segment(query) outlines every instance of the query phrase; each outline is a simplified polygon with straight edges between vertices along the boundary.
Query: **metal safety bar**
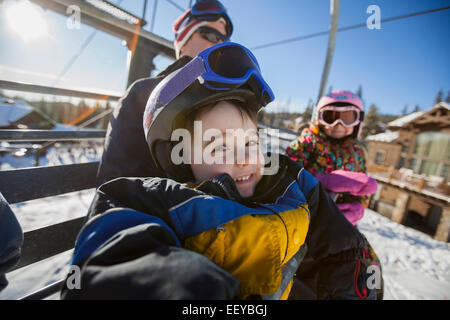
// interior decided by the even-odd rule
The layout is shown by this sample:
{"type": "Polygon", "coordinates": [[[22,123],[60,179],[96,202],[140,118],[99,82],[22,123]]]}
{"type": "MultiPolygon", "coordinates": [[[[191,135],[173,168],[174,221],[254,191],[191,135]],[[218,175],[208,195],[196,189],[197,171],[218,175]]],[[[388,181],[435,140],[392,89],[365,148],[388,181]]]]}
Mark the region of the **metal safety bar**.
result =
{"type": "Polygon", "coordinates": [[[93,130],[64,131],[42,130],[0,130],[0,141],[20,142],[43,141],[62,141],[85,140],[100,139],[104,139],[106,134],[106,130],[93,130]]]}
{"type": "Polygon", "coordinates": [[[21,82],[17,82],[2,80],[0,80],[0,88],[8,90],[29,92],[61,96],[66,96],[82,98],[100,100],[111,101],[115,101],[120,100],[121,96],[99,93],[88,92],[69,89],[59,88],[32,84],[21,82]]]}

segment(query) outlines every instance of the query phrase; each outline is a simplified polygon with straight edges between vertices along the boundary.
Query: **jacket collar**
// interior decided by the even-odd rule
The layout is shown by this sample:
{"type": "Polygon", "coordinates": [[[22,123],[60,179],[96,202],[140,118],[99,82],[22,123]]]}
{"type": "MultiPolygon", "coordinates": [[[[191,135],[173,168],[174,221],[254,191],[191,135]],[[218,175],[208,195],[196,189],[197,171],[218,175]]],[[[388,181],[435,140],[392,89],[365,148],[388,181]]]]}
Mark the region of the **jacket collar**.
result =
{"type": "Polygon", "coordinates": [[[170,65],[164,70],[157,75],[157,77],[164,77],[176,70],[182,67],[192,60],[194,58],[187,56],[182,56],[170,65]]]}
{"type": "Polygon", "coordinates": [[[294,174],[290,180],[289,178],[287,159],[284,155],[279,155],[279,162],[280,166],[278,172],[274,175],[264,175],[261,180],[256,186],[254,195],[249,198],[243,198],[240,194],[232,177],[227,174],[223,174],[213,179],[207,180],[202,182],[196,186],[189,186],[200,191],[226,199],[238,202],[247,206],[253,207],[255,203],[271,203],[285,191],[293,180],[295,180],[295,176],[294,174]]]}

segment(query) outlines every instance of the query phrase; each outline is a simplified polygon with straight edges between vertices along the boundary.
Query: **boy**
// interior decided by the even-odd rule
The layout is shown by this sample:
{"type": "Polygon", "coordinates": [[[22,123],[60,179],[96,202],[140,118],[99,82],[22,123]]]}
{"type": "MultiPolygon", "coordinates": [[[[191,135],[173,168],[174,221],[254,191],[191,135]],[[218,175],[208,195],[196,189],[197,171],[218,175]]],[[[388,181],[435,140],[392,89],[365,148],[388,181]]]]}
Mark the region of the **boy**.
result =
{"type": "Polygon", "coordinates": [[[223,43],[205,50],[184,67],[167,76],[154,90],[148,101],[144,118],[144,131],[153,160],[171,178],[119,178],[103,185],[99,188],[89,211],[88,221],[79,235],[71,264],[80,266],[82,271],[81,290],[62,289],[62,298],[214,299],[251,298],[274,299],[287,299],[292,290],[294,276],[307,250],[321,263],[317,285],[318,297],[322,299],[374,298],[374,292],[366,288],[364,251],[367,243],[357,230],[345,219],[325,193],[316,179],[285,156],[271,156],[272,162],[279,164],[275,175],[262,175],[264,168],[261,151],[258,146],[256,112],[273,99],[273,93],[262,77],[256,59],[249,50],[235,43],[223,43]],[[175,133],[183,138],[183,144],[173,137],[175,133]],[[244,136],[234,133],[246,131],[244,136]]]}

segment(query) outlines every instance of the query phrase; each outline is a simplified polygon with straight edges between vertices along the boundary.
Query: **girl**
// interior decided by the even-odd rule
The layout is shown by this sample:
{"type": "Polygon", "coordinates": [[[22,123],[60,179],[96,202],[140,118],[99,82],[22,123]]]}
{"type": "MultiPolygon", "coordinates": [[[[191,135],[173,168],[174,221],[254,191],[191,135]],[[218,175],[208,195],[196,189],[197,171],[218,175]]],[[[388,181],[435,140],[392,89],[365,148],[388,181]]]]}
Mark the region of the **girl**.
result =
{"type": "Polygon", "coordinates": [[[360,135],[363,123],[364,114],[363,105],[359,97],[348,91],[336,90],[321,98],[316,109],[313,123],[303,131],[300,137],[291,143],[285,152],[289,157],[302,165],[321,182],[326,189],[331,192],[343,214],[355,225],[362,218],[367,202],[367,196],[376,191],[376,181],[367,176],[364,149],[357,141],[360,135]]]}
{"type": "MultiPolygon", "coordinates": [[[[360,136],[363,124],[364,110],[362,100],[350,91],[336,90],[322,97],[319,101],[313,116],[313,121],[309,127],[303,130],[301,136],[291,143],[285,152],[291,159],[299,163],[322,183],[323,187],[327,190],[345,217],[354,225],[363,217],[369,194],[375,193],[377,189],[377,182],[368,176],[364,154],[364,148],[356,141],[360,136]]],[[[380,261],[369,244],[369,250],[365,253],[368,257],[369,261],[380,268],[380,278],[382,283],[380,261]]],[[[378,299],[382,299],[383,293],[381,284],[377,291],[378,299]]],[[[311,274],[304,273],[303,280],[307,283],[311,278],[311,274]]]]}

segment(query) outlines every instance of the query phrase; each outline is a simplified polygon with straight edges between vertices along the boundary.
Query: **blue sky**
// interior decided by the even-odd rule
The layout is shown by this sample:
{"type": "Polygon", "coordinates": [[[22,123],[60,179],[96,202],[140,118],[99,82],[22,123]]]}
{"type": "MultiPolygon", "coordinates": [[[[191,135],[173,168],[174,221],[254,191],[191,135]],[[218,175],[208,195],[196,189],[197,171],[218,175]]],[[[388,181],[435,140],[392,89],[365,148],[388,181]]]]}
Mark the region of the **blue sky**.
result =
{"type": "MultiPolygon", "coordinates": [[[[424,110],[430,108],[439,90],[444,90],[444,99],[450,89],[450,9],[417,17],[381,24],[381,30],[371,30],[364,28],[338,33],[335,50],[327,87],[331,85],[333,89],[346,89],[356,91],[360,84],[363,89],[363,98],[367,108],[374,102],[383,113],[399,114],[406,104],[411,109],[417,104],[424,110]]],[[[0,6],[0,79],[27,82],[43,85],[51,85],[57,76],[94,30],[83,23],[80,30],[69,30],[66,26],[66,17],[47,10],[41,13],[48,23],[48,34],[38,40],[25,42],[12,31],[7,21],[6,9],[17,0],[4,0],[0,6]]],[[[234,32],[231,40],[251,48],[264,44],[327,30],[330,22],[328,0],[223,0],[234,23],[234,32]]],[[[276,101],[267,107],[267,111],[285,110],[302,112],[309,100],[317,98],[327,48],[328,36],[323,36],[252,51],[260,62],[264,77],[275,93],[276,101]]],[[[56,86],[121,94],[126,90],[127,70],[127,49],[120,40],[100,31],[56,86]]],[[[367,6],[374,4],[380,6],[382,19],[450,5],[450,1],[438,0],[357,0],[341,0],[339,27],[365,23],[370,14],[366,13],[367,6]]],[[[165,0],[158,0],[153,32],[167,39],[173,40],[172,23],[182,12],[165,0]]],[[[143,0],[123,0],[121,7],[139,16],[142,14],[143,0]]],[[[143,29],[150,29],[154,0],[148,0],[146,16],[148,24],[143,29]]],[[[171,62],[158,56],[154,61],[160,71],[171,62]]],[[[174,0],[180,7],[187,8],[190,0],[174,0]]]]}

